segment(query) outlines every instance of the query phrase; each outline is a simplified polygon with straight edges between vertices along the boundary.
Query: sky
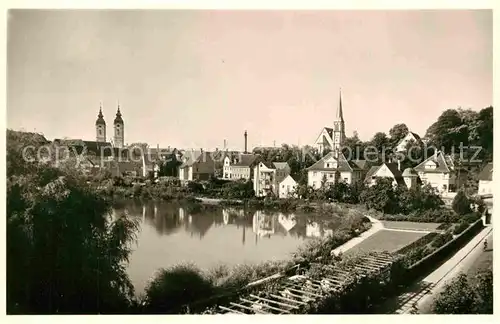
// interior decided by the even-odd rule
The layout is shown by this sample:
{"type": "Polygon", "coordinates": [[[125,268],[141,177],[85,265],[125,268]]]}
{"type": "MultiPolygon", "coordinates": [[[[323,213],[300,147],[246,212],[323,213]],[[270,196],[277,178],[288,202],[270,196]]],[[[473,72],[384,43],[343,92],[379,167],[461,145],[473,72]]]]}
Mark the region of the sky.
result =
{"type": "Polygon", "coordinates": [[[101,102],[109,139],[113,132],[113,122],[119,102],[124,121],[125,143],[145,142],[153,146],[187,148],[222,149],[225,139],[229,149],[243,150],[245,129],[248,133],[248,147],[288,144],[312,145],[323,127],[332,127],[339,100],[340,87],[347,137],[357,131],[362,140],[368,140],[378,131],[387,132],[395,124],[404,123],[413,131],[422,135],[444,110],[460,107],[478,110],[492,105],[493,62],[492,10],[334,11],[186,11],[164,10],[10,10],[8,14],[7,69],[7,128],[41,132],[49,139],[69,137],[95,141],[95,123],[101,102]]]}

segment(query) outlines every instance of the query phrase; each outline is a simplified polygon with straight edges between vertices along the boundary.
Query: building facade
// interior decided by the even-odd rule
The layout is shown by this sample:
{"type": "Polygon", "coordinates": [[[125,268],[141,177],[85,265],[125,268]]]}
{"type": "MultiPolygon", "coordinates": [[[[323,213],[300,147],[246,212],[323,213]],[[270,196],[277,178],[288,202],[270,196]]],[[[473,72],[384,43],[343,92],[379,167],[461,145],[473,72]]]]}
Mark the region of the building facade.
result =
{"type": "Polygon", "coordinates": [[[254,168],[253,175],[253,188],[256,196],[261,197],[273,195],[278,195],[277,189],[276,178],[276,170],[272,164],[269,164],[261,160],[254,168]]]}
{"type": "Polygon", "coordinates": [[[279,198],[291,198],[296,197],[296,192],[298,184],[296,180],[290,175],[286,177],[278,184],[279,198]]]}
{"type": "Polygon", "coordinates": [[[403,178],[402,173],[400,169],[400,165],[397,163],[384,163],[379,166],[375,166],[371,167],[367,174],[365,178],[365,183],[367,186],[371,186],[375,185],[378,179],[382,178],[386,178],[391,179],[394,186],[402,185],[406,185],[403,178]]]}
{"type": "Polygon", "coordinates": [[[478,194],[481,195],[489,194],[493,194],[493,162],[489,162],[483,169],[479,175],[479,179],[478,194]]]}
{"type": "Polygon", "coordinates": [[[318,189],[322,187],[323,184],[326,185],[334,184],[341,181],[346,183],[351,184],[362,179],[363,171],[357,164],[352,161],[348,161],[342,153],[337,154],[334,152],[330,152],[317,162],[307,169],[308,175],[308,185],[314,189],[318,189]]]}
{"type": "Polygon", "coordinates": [[[444,194],[442,193],[456,192],[460,187],[466,183],[468,171],[464,169],[457,167],[450,156],[446,156],[442,151],[436,151],[433,155],[425,160],[414,168],[423,184],[427,184],[434,188],[437,193],[444,194]]]}

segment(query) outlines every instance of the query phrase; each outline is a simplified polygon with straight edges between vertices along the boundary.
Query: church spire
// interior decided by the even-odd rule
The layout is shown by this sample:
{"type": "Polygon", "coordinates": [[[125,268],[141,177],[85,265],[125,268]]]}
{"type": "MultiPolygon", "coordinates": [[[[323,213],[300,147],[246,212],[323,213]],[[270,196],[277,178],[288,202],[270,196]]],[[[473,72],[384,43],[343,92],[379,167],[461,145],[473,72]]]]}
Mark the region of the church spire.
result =
{"type": "Polygon", "coordinates": [[[341,91],[341,87],[339,90],[339,105],[337,110],[336,119],[336,120],[343,121],[343,117],[342,102],[341,91]]]}

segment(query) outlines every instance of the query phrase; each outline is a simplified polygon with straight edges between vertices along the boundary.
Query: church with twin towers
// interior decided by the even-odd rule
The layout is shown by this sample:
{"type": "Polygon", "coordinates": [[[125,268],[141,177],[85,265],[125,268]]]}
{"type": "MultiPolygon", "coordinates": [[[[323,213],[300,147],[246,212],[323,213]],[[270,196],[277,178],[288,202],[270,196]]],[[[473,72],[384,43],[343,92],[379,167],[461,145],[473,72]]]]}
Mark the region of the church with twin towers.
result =
{"type": "Polygon", "coordinates": [[[333,128],[328,127],[324,127],[314,143],[314,145],[318,150],[319,153],[323,155],[324,151],[332,151],[336,154],[340,153],[346,137],[345,132],[345,124],[343,116],[342,99],[341,93],[339,90],[339,105],[337,109],[335,117],[333,121],[333,128]]]}
{"type": "MultiPolygon", "coordinates": [[[[122,115],[120,111],[120,105],[118,104],[116,115],[113,123],[114,133],[113,137],[112,142],[113,147],[120,148],[124,148],[124,122],[122,118],[122,115]]],[[[102,103],[99,110],[98,117],[95,123],[96,133],[96,141],[100,143],[107,143],[106,130],[106,124],[102,110],[102,103]]]]}

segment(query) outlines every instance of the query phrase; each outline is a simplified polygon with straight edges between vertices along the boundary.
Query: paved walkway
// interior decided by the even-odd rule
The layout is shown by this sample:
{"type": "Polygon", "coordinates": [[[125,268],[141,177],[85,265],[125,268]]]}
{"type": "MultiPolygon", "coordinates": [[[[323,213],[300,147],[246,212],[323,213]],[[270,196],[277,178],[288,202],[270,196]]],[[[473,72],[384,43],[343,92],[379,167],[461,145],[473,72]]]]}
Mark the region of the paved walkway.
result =
{"type": "Polygon", "coordinates": [[[368,230],[360,234],[359,236],[352,239],[340,246],[332,250],[332,253],[335,254],[342,252],[342,253],[348,250],[357,245],[372,235],[381,230],[385,228],[381,221],[378,220],[370,216],[365,217],[369,218],[371,223],[372,223],[372,227],[368,230]]]}
{"type": "Polygon", "coordinates": [[[395,312],[400,314],[411,313],[415,305],[421,313],[430,313],[430,308],[434,297],[442,291],[446,283],[462,271],[466,271],[468,267],[470,267],[483,251],[483,242],[486,237],[490,242],[492,238],[492,227],[486,227],[459,251],[438,268],[403,294],[398,297],[398,306],[395,312]]]}

